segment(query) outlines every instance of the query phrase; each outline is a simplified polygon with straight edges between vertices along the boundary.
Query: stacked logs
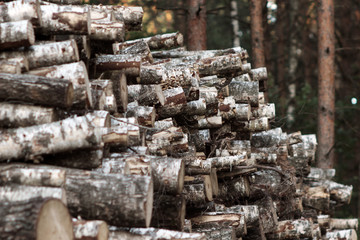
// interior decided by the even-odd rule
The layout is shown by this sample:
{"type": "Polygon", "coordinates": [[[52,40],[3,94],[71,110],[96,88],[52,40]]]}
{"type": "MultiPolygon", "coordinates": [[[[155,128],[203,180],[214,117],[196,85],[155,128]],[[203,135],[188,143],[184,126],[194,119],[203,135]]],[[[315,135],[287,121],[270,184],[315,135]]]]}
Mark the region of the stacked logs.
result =
{"type": "Polygon", "coordinates": [[[0,46],[0,139],[0,210],[3,217],[0,226],[0,235],[6,238],[37,239],[192,239],[356,239],[357,219],[340,220],[331,217],[334,208],[350,202],[352,187],[333,182],[334,170],[312,168],[317,144],[315,135],[303,135],[299,132],[289,134],[282,132],[281,128],[270,128],[275,116],[275,105],[265,101],[262,86],[267,77],[266,68],[251,69],[246,50],[239,47],[224,50],[186,51],[182,46],[184,37],[179,33],[169,33],[141,39],[123,41],[126,31],[140,30],[143,12],[141,7],[80,5],[78,0],[67,0],[46,2],[35,0],[17,1],[0,4],[0,29],[1,33],[0,46]]]}

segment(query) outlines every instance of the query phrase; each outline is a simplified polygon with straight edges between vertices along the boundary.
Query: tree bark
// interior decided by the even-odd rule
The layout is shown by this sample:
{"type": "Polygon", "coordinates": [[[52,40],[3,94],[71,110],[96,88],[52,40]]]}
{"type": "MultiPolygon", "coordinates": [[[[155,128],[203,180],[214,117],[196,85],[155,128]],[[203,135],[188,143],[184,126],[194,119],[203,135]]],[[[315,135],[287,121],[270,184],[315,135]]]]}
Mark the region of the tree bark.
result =
{"type": "Polygon", "coordinates": [[[25,2],[21,0],[19,0],[15,1],[7,2],[0,6],[0,22],[10,22],[24,20],[30,20],[32,24],[36,25],[37,26],[41,26],[42,24],[42,18],[40,8],[40,4],[38,0],[33,1],[25,2]]]}
{"type": "Polygon", "coordinates": [[[319,67],[318,74],[318,129],[317,134],[319,143],[317,157],[317,167],[324,168],[333,168],[335,160],[335,150],[334,152],[335,136],[334,120],[335,118],[335,85],[334,81],[335,73],[334,75],[335,67],[335,44],[334,21],[334,4],[333,0],[320,0],[318,6],[318,65],[319,67]]]}
{"type": "Polygon", "coordinates": [[[128,100],[129,102],[138,101],[139,104],[145,106],[153,106],[159,103],[164,106],[165,98],[163,92],[160,85],[143,85],[139,84],[137,85],[129,85],[128,88],[128,100]]]}
{"type": "Polygon", "coordinates": [[[139,125],[147,126],[149,127],[153,127],[154,125],[156,115],[155,108],[156,107],[140,106],[128,106],[128,108],[126,112],[126,117],[134,117],[136,118],[139,125]]]}
{"type": "Polygon", "coordinates": [[[31,69],[43,67],[68,63],[75,62],[79,61],[79,54],[77,46],[75,40],[68,40],[68,41],[45,43],[43,44],[33,45],[29,48],[18,50],[20,51],[2,52],[0,53],[0,57],[5,58],[24,57],[28,59],[29,63],[29,68],[31,69]]]}
{"type": "Polygon", "coordinates": [[[212,166],[212,162],[211,160],[207,160],[195,159],[196,160],[188,161],[186,163],[186,174],[189,175],[208,174],[210,174],[212,166]]]}
{"type": "Polygon", "coordinates": [[[233,54],[231,54],[220,56],[211,57],[207,58],[201,59],[196,63],[199,67],[199,71],[200,77],[208,76],[212,75],[225,76],[230,74],[233,73],[241,72],[243,70],[241,54],[237,53],[233,54]]]}
{"type": "Polygon", "coordinates": [[[183,35],[178,32],[174,32],[176,33],[161,34],[146,38],[142,38],[134,40],[126,41],[122,43],[114,43],[113,46],[114,53],[118,51],[120,51],[128,47],[136,44],[140,42],[141,41],[143,41],[148,44],[149,48],[152,50],[162,49],[164,48],[166,49],[181,46],[183,45],[183,35]]]}
{"type": "Polygon", "coordinates": [[[0,73],[0,95],[3,100],[19,100],[25,102],[39,104],[47,106],[52,106],[64,108],[68,108],[72,105],[74,97],[73,84],[68,80],[52,78],[34,76],[28,75],[21,75],[0,73]]]}
{"type": "Polygon", "coordinates": [[[12,130],[4,131],[1,134],[2,141],[0,141],[0,158],[2,161],[21,158],[30,159],[43,154],[49,154],[74,150],[82,148],[87,148],[101,144],[99,135],[90,124],[86,117],[75,117],[52,123],[34,126],[12,130]]]}
{"type": "Polygon", "coordinates": [[[114,43],[113,46],[113,52],[115,55],[118,54],[138,54],[146,57],[150,63],[153,63],[153,58],[148,44],[146,41],[142,40],[137,42],[132,45],[119,49],[120,47],[119,45],[114,43]]]}
{"type": "Polygon", "coordinates": [[[90,11],[88,6],[62,5],[48,3],[40,6],[42,19],[42,23],[41,28],[42,34],[46,35],[55,33],[56,34],[73,34],[88,35],[91,33],[90,28],[91,21],[90,16],[90,11]]]}
{"type": "Polygon", "coordinates": [[[108,224],[104,221],[96,220],[90,221],[73,219],[72,221],[73,225],[73,230],[75,238],[75,240],[107,240],[109,235],[108,224]]]}
{"type": "Polygon", "coordinates": [[[29,105],[14,104],[3,102],[0,105],[0,126],[2,127],[11,128],[24,127],[41,124],[50,123],[58,120],[59,118],[57,111],[55,109],[29,105]]]}
{"type": "Polygon", "coordinates": [[[229,207],[225,207],[225,206],[220,204],[216,204],[215,207],[215,211],[219,212],[230,213],[239,214],[244,215],[247,228],[257,228],[259,224],[259,210],[257,205],[234,205],[229,207]]]}
{"type": "Polygon", "coordinates": [[[268,239],[292,239],[309,238],[313,238],[313,223],[311,219],[298,219],[296,220],[292,220],[280,221],[277,226],[273,233],[267,234],[268,239]]]}
{"type": "Polygon", "coordinates": [[[48,198],[52,198],[59,199],[65,205],[67,205],[67,195],[64,189],[59,187],[50,187],[36,186],[14,185],[10,185],[0,187],[0,202],[6,202],[6,201],[10,202],[31,201],[31,199],[38,198],[44,200],[48,198]]]}
{"type": "Polygon", "coordinates": [[[253,62],[252,66],[256,68],[261,67],[265,67],[264,38],[264,33],[262,19],[262,5],[261,1],[253,0],[249,2],[250,9],[250,13],[251,19],[250,24],[251,22],[251,36],[252,48],[253,62]]]}
{"type": "Polygon", "coordinates": [[[247,81],[239,81],[233,80],[229,85],[229,94],[232,95],[237,103],[247,103],[251,104],[251,106],[257,107],[259,104],[259,83],[254,81],[249,82],[247,81]]]}
{"type": "Polygon", "coordinates": [[[129,233],[133,233],[138,235],[147,236],[151,236],[151,239],[157,240],[164,239],[169,240],[176,239],[180,240],[184,239],[184,240],[188,239],[199,240],[205,240],[206,238],[204,234],[200,233],[188,233],[169,230],[164,229],[148,228],[131,228],[129,233]]]}
{"type": "Polygon", "coordinates": [[[185,197],[181,195],[179,196],[164,195],[161,193],[159,193],[154,196],[154,204],[152,217],[151,226],[161,228],[167,228],[167,229],[183,231],[184,227],[185,216],[186,210],[185,212],[186,206],[185,197]]]}
{"type": "Polygon", "coordinates": [[[60,78],[70,80],[73,84],[75,96],[74,97],[74,104],[82,109],[86,107],[92,109],[94,104],[93,103],[89,80],[86,65],[81,61],[77,62],[47,67],[32,70],[26,73],[28,74],[52,78],[60,78]]]}
{"type": "Polygon", "coordinates": [[[0,50],[15,48],[25,46],[23,47],[27,47],[34,44],[35,42],[35,37],[34,33],[33,26],[29,20],[22,20],[24,21],[9,22],[0,24],[0,31],[1,35],[0,42],[0,50]]]}
{"type": "Polygon", "coordinates": [[[324,239],[326,240],[330,240],[334,239],[337,240],[346,239],[353,240],[357,240],[357,235],[355,230],[354,229],[350,229],[348,230],[331,231],[327,231],[325,236],[324,239]]]}
{"type": "Polygon", "coordinates": [[[125,227],[136,226],[147,227],[150,223],[152,211],[153,197],[153,186],[151,178],[147,176],[126,175],[114,174],[109,175],[94,173],[88,174],[76,171],[72,174],[68,173],[66,179],[65,188],[67,195],[68,205],[70,213],[75,216],[79,215],[86,219],[94,219],[103,220],[112,225],[125,227]]]}
{"type": "Polygon", "coordinates": [[[123,41],[125,36],[125,26],[123,22],[108,21],[104,21],[100,20],[99,21],[93,20],[91,20],[90,34],[90,38],[93,39],[97,40],[116,41],[123,41]]]}
{"type": "Polygon", "coordinates": [[[206,0],[187,0],[187,7],[188,5],[187,14],[187,46],[188,50],[206,50],[206,38],[207,40],[206,33],[206,0]]]}
{"type": "Polygon", "coordinates": [[[233,179],[229,181],[223,181],[219,182],[219,194],[217,198],[219,200],[226,203],[232,203],[239,201],[240,199],[244,199],[250,196],[250,187],[248,177],[244,176],[240,176],[238,177],[233,179]]]}
{"type": "Polygon", "coordinates": [[[136,118],[132,117],[128,118],[118,118],[112,117],[111,120],[111,126],[114,127],[122,127],[127,129],[128,146],[136,146],[140,145],[140,129],[137,122],[136,118]]]}
{"type": "Polygon", "coordinates": [[[30,239],[49,239],[53,238],[62,239],[74,239],[71,217],[65,205],[60,200],[51,198],[49,199],[34,198],[26,201],[19,201],[15,202],[9,201],[2,201],[0,204],[0,212],[1,216],[0,223],[0,234],[3,239],[17,239],[21,240],[30,239]]]}
{"type": "Polygon", "coordinates": [[[96,56],[95,62],[96,72],[97,74],[106,71],[110,71],[114,70],[123,71],[127,76],[138,77],[140,73],[140,66],[142,61],[144,60],[142,56],[136,55],[132,55],[132,56],[125,54],[121,54],[123,55],[101,55],[97,57],[96,56]]]}

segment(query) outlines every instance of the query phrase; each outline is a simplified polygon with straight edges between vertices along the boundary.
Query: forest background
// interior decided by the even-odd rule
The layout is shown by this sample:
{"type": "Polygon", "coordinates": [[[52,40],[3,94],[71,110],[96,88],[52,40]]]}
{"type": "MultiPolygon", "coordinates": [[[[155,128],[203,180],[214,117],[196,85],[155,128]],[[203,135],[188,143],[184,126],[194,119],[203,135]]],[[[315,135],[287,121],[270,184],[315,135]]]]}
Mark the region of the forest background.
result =
{"type": "MultiPolygon", "coordinates": [[[[317,133],[318,78],[318,54],[317,1],[311,0],[255,0],[261,2],[262,8],[262,20],[264,31],[264,47],[265,63],[268,73],[268,101],[276,104],[276,118],[271,127],[282,127],[283,131],[289,133],[299,131],[303,134],[310,134],[317,133]]],[[[353,185],[354,189],[351,204],[338,209],[334,216],[345,218],[360,218],[360,109],[359,105],[360,95],[360,0],[334,0],[335,24],[335,141],[333,148],[335,156],[336,181],[348,185],[353,185]]],[[[251,42],[251,20],[248,0],[201,0],[206,14],[206,49],[222,49],[234,47],[239,44],[249,52],[250,60],[253,56],[251,42]]],[[[186,37],[189,31],[187,20],[189,0],[86,0],[85,3],[126,5],[131,6],[142,6],[144,10],[143,31],[128,33],[126,39],[131,39],[169,32],[180,31],[186,37]]]]}

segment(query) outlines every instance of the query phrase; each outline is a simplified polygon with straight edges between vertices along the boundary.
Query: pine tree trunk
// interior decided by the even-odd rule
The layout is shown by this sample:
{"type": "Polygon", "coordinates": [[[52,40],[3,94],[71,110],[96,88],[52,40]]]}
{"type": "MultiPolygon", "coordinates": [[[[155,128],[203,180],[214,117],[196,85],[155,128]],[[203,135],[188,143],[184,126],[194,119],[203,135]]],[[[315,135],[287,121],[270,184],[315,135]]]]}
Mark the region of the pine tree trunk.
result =
{"type": "Polygon", "coordinates": [[[187,0],[188,11],[187,16],[187,46],[188,50],[204,50],[207,48],[206,45],[206,0],[187,0]]]}

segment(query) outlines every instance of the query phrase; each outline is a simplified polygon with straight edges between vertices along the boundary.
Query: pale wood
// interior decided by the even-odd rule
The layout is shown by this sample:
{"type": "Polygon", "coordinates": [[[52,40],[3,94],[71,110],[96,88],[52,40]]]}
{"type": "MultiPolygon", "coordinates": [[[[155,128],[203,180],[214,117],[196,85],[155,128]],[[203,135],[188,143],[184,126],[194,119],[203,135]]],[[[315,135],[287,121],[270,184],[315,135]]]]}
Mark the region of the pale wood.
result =
{"type": "Polygon", "coordinates": [[[126,113],[126,117],[134,117],[136,118],[139,125],[147,126],[149,127],[153,127],[154,125],[156,113],[155,114],[155,109],[154,107],[144,106],[134,106],[129,107],[129,105],[128,105],[126,113]]]}
{"type": "Polygon", "coordinates": [[[217,128],[222,126],[223,122],[222,123],[222,118],[221,116],[205,117],[202,116],[198,118],[198,122],[196,126],[197,128],[202,129],[217,128]]]}
{"type": "Polygon", "coordinates": [[[234,205],[229,207],[225,207],[225,206],[220,204],[216,204],[215,207],[215,211],[219,212],[230,213],[234,213],[244,215],[247,228],[253,228],[258,227],[259,223],[259,210],[257,205],[234,205]]]}
{"type": "Polygon", "coordinates": [[[345,219],[331,218],[330,221],[330,229],[351,229],[358,230],[358,219],[345,219]]]}
{"type": "Polygon", "coordinates": [[[19,63],[7,60],[0,60],[0,73],[20,74],[21,74],[21,67],[19,63]]]}
{"type": "Polygon", "coordinates": [[[95,80],[90,83],[91,87],[91,94],[94,107],[95,110],[103,110],[107,111],[111,113],[116,113],[117,111],[117,105],[115,97],[113,93],[112,86],[112,82],[109,81],[111,80],[95,80]]]}
{"type": "Polygon", "coordinates": [[[124,118],[120,118],[112,117],[111,120],[111,127],[122,127],[127,129],[127,137],[128,143],[127,141],[128,146],[135,146],[140,145],[140,128],[138,125],[137,119],[134,117],[124,118]]]}
{"type": "Polygon", "coordinates": [[[137,55],[119,54],[117,55],[100,55],[96,57],[94,61],[95,63],[96,73],[98,74],[105,71],[117,70],[118,71],[123,71],[126,75],[135,77],[139,76],[140,72],[140,66],[142,61],[147,60],[142,58],[144,57],[137,55]]]}
{"type": "Polygon", "coordinates": [[[236,166],[248,166],[254,163],[249,159],[247,157],[246,153],[244,153],[237,155],[233,156],[219,157],[208,158],[212,163],[212,167],[216,168],[219,171],[227,170],[232,171],[232,168],[236,166]]]}
{"type": "Polygon", "coordinates": [[[217,176],[216,168],[212,168],[210,174],[210,178],[212,190],[213,196],[216,197],[219,193],[218,177],[217,176]]]}
{"type": "Polygon", "coordinates": [[[0,50],[15,48],[25,46],[23,47],[27,47],[34,44],[35,42],[35,36],[33,28],[33,26],[29,20],[24,20],[20,21],[3,23],[0,24],[0,31],[1,35],[0,40],[0,50]]]}
{"type": "Polygon", "coordinates": [[[86,107],[92,109],[94,104],[93,103],[88,75],[86,65],[85,65],[83,61],[47,67],[32,70],[26,73],[28,74],[52,78],[60,78],[70,80],[73,84],[75,96],[74,97],[74,103],[80,107],[84,108],[86,107]]]}
{"type": "Polygon", "coordinates": [[[0,211],[1,215],[0,224],[0,235],[5,239],[35,239],[42,240],[55,238],[62,240],[70,240],[74,239],[71,217],[65,205],[60,200],[51,198],[48,199],[35,198],[25,201],[12,202],[10,201],[2,201],[0,204],[0,211]]]}
{"type": "Polygon", "coordinates": [[[319,180],[330,180],[335,176],[336,170],[337,169],[327,169],[311,167],[310,169],[310,173],[306,176],[306,179],[314,181],[319,180]]]}
{"type": "Polygon", "coordinates": [[[253,118],[257,118],[266,117],[270,120],[275,118],[275,104],[273,103],[270,103],[266,104],[259,104],[259,107],[257,108],[252,108],[251,111],[251,117],[253,118]]]}
{"type": "Polygon", "coordinates": [[[0,73],[0,98],[3,100],[19,100],[25,102],[39,104],[47,106],[52,106],[64,108],[68,108],[72,105],[74,97],[74,93],[73,84],[68,80],[35,76],[22,74],[24,75],[12,74],[0,73]]]}
{"type": "Polygon", "coordinates": [[[252,82],[253,81],[262,81],[267,80],[268,76],[267,75],[267,71],[266,67],[261,67],[259,68],[251,69],[250,74],[252,82]]]}
{"type": "Polygon", "coordinates": [[[41,26],[42,24],[42,18],[40,9],[40,5],[38,0],[32,1],[26,1],[18,0],[16,1],[6,2],[0,6],[0,22],[10,22],[24,20],[30,20],[33,24],[37,26],[41,26]]]}
{"type": "Polygon", "coordinates": [[[127,78],[124,72],[122,71],[111,71],[109,76],[108,78],[112,83],[113,92],[119,112],[126,112],[128,103],[128,95],[127,78]]]}
{"type": "Polygon", "coordinates": [[[86,117],[75,117],[52,123],[22,128],[10,131],[4,131],[0,134],[3,141],[0,142],[0,158],[2,161],[21,158],[31,159],[42,154],[50,154],[60,152],[69,151],[82,148],[87,148],[101,144],[99,135],[90,124],[86,117]]]}
{"type": "Polygon", "coordinates": [[[62,5],[48,3],[45,5],[41,5],[40,7],[42,19],[42,23],[41,28],[42,33],[46,35],[54,33],[59,34],[75,34],[88,35],[91,33],[90,28],[91,19],[90,18],[90,11],[88,6],[62,5]]]}
{"type": "Polygon", "coordinates": [[[98,220],[103,220],[112,225],[129,227],[132,226],[149,226],[151,218],[153,201],[153,186],[151,177],[145,176],[130,175],[112,174],[88,173],[77,170],[73,170],[73,172],[68,173],[66,178],[65,189],[67,194],[68,206],[70,213],[75,216],[79,215],[87,219],[98,220]]]}
{"type": "Polygon", "coordinates": [[[212,166],[212,162],[211,160],[207,160],[195,159],[196,160],[188,161],[186,163],[186,173],[187,175],[206,174],[210,174],[212,166]]]}
{"type": "Polygon", "coordinates": [[[1,52],[0,55],[1,58],[6,58],[25,57],[29,62],[29,68],[31,69],[43,67],[48,66],[56,65],[79,61],[79,55],[77,45],[75,40],[66,40],[68,41],[55,42],[40,44],[33,45],[28,48],[15,51],[7,52],[1,52]]]}
{"type": "Polygon", "coordinates": [[[157,131],[161,131],[175,126],[174,125],[172,118],[167,118],[162,120],[156,121],[155,120],[154,126],[157,131]]]}
{"type": "Polygon", "coordinates": [[[230,55],[218,56],[210,58],[205,58],[200,60],[195,64],[197,64],[199,68],[199,72],[200,76],[219,75],[227,75],[229,74],[238,72],[242,70],[242,63],[240,54],[228,54],[230,55]]]}
{"type": "Polygon", "coordinates": [[[229,91],[230,95],[234,96],[235,101],[238,103],[247,103],[251,104],[251,106],[257,107],[259,104],[259,84],[258,82],[248,81],[238,81],[234,79],[230,82],[229,87],[229,91]]]}
{"type": "Polygon", "coordinates": [[[74,219],[72,220],[73,226],[74,236],[76,240],[85,240],[83,239],[92,240],[107,240],[109,235],[108,225],[105,221],[97,220],[90,221],[74,219]]]}
{"type": "Polygon", "coordinates": [[[269,119],[265,117],[263,117],[261,118],[255,119],[247,121],[237,121],[233,123],[235,126],[239,126],[238,127],[237,131],[254,132],[260,131],[264,131],[269,130],[270,126],[269,121],[269,119]]]}
{"type": "Polygon", "coordinates": [[[204,187],[204,194],[207,202],[208,201],[212,201],[213,199],[212,184],[211,180],[210,175],[197,175],[193,176],[185,176],[184,183],[185,181],[185,185],[188,185],[187,187],[188,190],[194,188],[190,186],[189,185],[193,185],[195,186],[198,184],[202,184],[204,187]]]}
{"type": "Polygon", "coordinates": [[[305,193],[302,199],[303,205],[305,206],[314,208],[320,211],[327,212],[329,211],[330,205],[330,193],[329,193],[327,188],[320,186],[318,187],[312,187],[305,189],[305,193]]]}
{"type": "Polygon", "coordinates": [[[117,43],[113,44],[113,48],[114,52],[118,51],[134,44],[140,41],[143,41],[147,43],[150,49],[154,50],[157,49],[166,48],[170,48],[180,46],[183,44],[183,35],[178,32],[174,32],[176,33],[161,34],[146,38],[139,39],[130,41],[126,41],[122,43],[117,43]]]}
{"type": "Polygon", "coordinates": [[[4,102],[0,102],[0,127],[23,127],[42,124],[46,123],[50,123],[58,120],[59,118],[58,114],[56,110],[52,108],[20,104],[13,104],[4,102]]]}
{"type": "Polygon", "coordinates": [[[113,48],[113,53],[116,54],[138,54],[144,56],[146,56],[146,59],[151,63],[153,63],[153,57],[152,57],[150,49],[148,45],[145,41],[140,41],[136,43],[120,50],[114,49],[113,48]]]}

